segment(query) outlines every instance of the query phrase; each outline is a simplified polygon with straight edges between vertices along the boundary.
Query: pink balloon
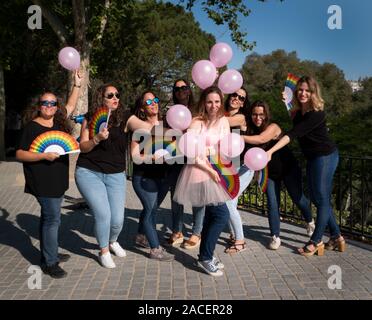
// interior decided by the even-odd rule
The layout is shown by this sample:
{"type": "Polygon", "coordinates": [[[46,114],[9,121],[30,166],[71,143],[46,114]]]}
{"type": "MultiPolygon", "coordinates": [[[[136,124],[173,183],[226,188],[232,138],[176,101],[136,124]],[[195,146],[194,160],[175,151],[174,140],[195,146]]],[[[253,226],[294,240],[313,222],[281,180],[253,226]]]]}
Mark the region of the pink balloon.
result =
{"type": "Polygon", "coordinates": [[[71,47],[66,47],[62,49],[61,49],[58,55],[58,59],[60,64],[66,69],[72,71],[72,70],[76,70],[80,68],[80,57],[79,52],[75,49],[71,47]]]}
{"type": "Polygon", "coordinates": [[[205,135],[202,135],[196,134],[192,131],[188,131],[188,132],[181,136],[180,140],[179,141],[179,149],[186,157],[191,158],[195,158],[198,156],[202,156],[206,154],[205,139],[205,135]]]}
{"type": "Polygon", "coordinates": [[[240,155],[244,149],[244,141],[242,137],[239,134],[235,133],[231,133],[226,135],[221,139],[220,144],[220,150],[222,154],[226,157],[232,158],[236,157],[240,155]]]}
{"type": "Polygon", "coordinates": [[[267,164],[268,162],[267,154],[266,153],[262,148],[255,147],[250,149],[249,149],[244,156],[244,164],[250,169],[256,171],[263,169],[267,164]]]}
{"type": "Polygon", "coordinates": [[[229,70],[224,71],[219,78],[218,82],[218,86],[223,93],[226,94],[230,94],[235,92],[242,87],[243,81],[243,79],[239,71],[233,69],[229,69],[229,70]]]}
{"type": "Polygon", "coordinates": [[[217,67],[222,67],[226,65],[231,59],[233,54],[231,47],[228,44],[221,42],[216,44],[211,48],[210,55],[210,61],[217,67]]]}
{"type": "Polygon", "coordinates": [[[196,85],[202,89],[204,89],[212,85],[217,77],[217,73],[216,68],[213,63],[208,60],[201,60],[197,62],[193,65],[192,72],[192,78],[196,85]]]}
{"type": "Polygon", "coordinates": [[[166,114],[166,119],[171,128],[176,129],[183,131],[189,127],[192,120],[192,116],[190,111],[186,106],[179,104],[172,106],[169,109],[166,114]]]}

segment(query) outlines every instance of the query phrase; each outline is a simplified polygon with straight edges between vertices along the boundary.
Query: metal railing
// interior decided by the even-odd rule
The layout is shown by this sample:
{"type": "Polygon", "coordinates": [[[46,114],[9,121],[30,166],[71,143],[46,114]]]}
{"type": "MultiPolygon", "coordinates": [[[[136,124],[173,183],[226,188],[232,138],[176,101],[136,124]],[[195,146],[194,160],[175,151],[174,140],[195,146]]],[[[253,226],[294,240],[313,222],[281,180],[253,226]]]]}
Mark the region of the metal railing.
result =
{"type": "MultiPolygon", "coordinates": [[[[342,232],[359,238],[372,240],[372,157],[357,157],[345,155],[341,155],[334,179],[332,197],[332,202],[333,210],[342,232]]],[[[242,195],[239,200],[240,209],[253,211],[267,216],[267,195],[262,193],[256,183],[252,183],[242,195]]],[[[281,202],[280,206],[281,216],[286,219],[300,224],[303,220],[298,208],[293,203],[287,192],[281,188],[281,202]]],[[[304,183],[305,194],[308,196],[306,180],[305,176],[304,183]]],[[[316,208],[312,205],[313,218],[315,218],[316,212],[316,208]]],[[[305,165],[303,158],[300,164],[304,171],[305,165]]],[[[298,154],[297,158],[302,158],[298,154]]]]}

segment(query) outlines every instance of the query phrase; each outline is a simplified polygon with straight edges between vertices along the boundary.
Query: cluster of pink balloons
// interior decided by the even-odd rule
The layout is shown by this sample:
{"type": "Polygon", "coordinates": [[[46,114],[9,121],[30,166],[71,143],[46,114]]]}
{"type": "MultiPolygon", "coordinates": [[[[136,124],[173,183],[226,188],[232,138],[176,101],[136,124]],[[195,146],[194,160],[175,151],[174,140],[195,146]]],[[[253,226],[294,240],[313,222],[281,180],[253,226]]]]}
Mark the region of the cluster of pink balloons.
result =
{"type": "MultiPolygon", "coordinates": [[[[217,78],[217,72],[216,68],[222,67],[226,65],[231,59],[233,54],[230,46],[225,43],[221,42],[216,44],[211,48],[210,55],[210,60],[201,60],[195,63],[192,69],[192,78],[196,85],[202,89],[204,89],[210,86],[214,83],[217,78]]],[[[237,70],[233,69],[229,69],[222,73],[218,81],[218,86],[224,94],[229,94],[234,92],[241,88],[243,83],[243,79],[241,75],[237,70]]]]}
{"type": "Polygon", "coordinates": [[[65,47],[59,51],[58,58],[59,63],[66,69],[71,71],[76,70],[80,68],[80,56],[79,52],[75,49],[71,47],[65,47]]]}
{"type": "Polygon", "coordinates": [[[244,158],[244,164],[250,169],[255,171],[262,170],[267,165],[268,161],[267,155],[265,151],[261,148],[255,147],[250,149],[245,153],[244,158]]]}

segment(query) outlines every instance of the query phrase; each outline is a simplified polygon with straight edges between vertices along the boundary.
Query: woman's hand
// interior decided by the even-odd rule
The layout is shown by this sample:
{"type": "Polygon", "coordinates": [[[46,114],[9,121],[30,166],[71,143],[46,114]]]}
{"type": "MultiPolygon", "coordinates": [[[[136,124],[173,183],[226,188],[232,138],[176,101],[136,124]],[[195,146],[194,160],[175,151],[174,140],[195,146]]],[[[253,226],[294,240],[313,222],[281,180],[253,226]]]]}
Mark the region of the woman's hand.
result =
{"type": "Polygon", "coordinates": [[[60,155],[58,153],[54,152],[45,152],[47,153],[43,153],[44,159],[45,160],[52,162],[53,161],[60,157],[60,155]]]}
{"type": "Polygon", "coordinates": [[[102,140],[107,140],[109,136],[109,132],[107,128],[104,128],[104,129],[97,134],[96,133],[95,139],[99,142],[104,141],[102,140]]]}
{"type": "Polygon", "coordinates": [[[268,162],[271,161],[272,155],[273,154],[269,151],[266,152],[267,156],[268,162]]]}
{"type": "Polygon", "coordinates": [[[286,92],[284,90],[282,93],[282,101],[285,102],[287,101],[288,96],[286,92]]]}
{"type": "Polygon", "coordinates": [[[75,70],[74,75],[75,86],[80,87],[83,79],[83,76],[80,70],[75,70]]]}
{"type": "Polygon", "coordinates": [[[220,182],[220,178],[218,174],[215,170],[211,169],[209,172],[210,177],[211,175],[212,180],[216,182],[217,183],[218,183],[220,182]]]}

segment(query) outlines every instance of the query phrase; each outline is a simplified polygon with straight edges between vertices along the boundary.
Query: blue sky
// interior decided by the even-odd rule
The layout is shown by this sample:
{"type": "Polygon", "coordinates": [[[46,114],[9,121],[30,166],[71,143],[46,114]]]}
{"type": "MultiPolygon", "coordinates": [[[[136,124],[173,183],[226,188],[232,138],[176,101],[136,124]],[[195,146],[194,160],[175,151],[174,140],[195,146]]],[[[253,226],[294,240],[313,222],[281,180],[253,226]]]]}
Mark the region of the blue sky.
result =
{"type": "MultiPolygon", "coordinates": [[[[336,64],[344,72],[347,79],[356,80],[360,77],[372,76],[372,0],[285,0],[281,2],[277,0],[269,0],[264,3],[254,0],[244,0],[252,12],[249,17],[240,17],[241,28],[249,33],[246,38],[249,42],[256,41],[257,45],[253,50],[260,54],[266,54],[278,49],[283,49],[288,52],[296,51],[300,59],[315,60],[321,63],[328,62],[336,64]],[[342,10],[342,30],[330,30],[327,25],[330,16],[327,12],[330,5],[339,5],[342,10]]],[[[228,26],[217,26],[210,20],[197,4],[193,11],[195,17],[203,30],[214,35],[218,42],[228,42],[233,49],[234,57],[227,67],[239,69],[250,51],[243,52],[231,41],[228,26]]]]}

